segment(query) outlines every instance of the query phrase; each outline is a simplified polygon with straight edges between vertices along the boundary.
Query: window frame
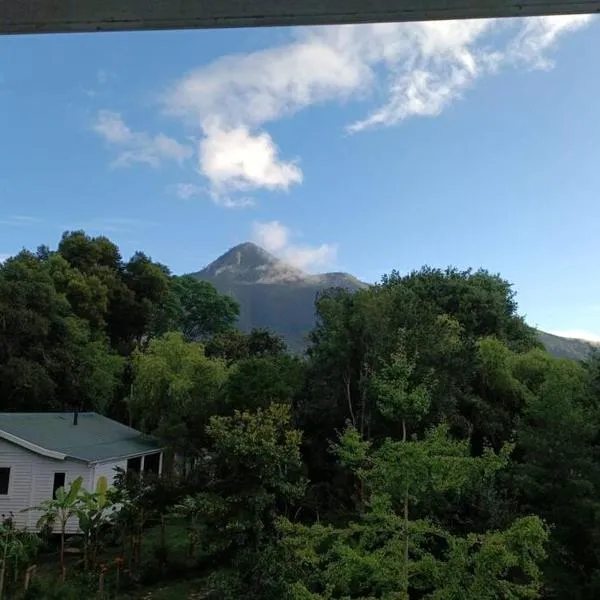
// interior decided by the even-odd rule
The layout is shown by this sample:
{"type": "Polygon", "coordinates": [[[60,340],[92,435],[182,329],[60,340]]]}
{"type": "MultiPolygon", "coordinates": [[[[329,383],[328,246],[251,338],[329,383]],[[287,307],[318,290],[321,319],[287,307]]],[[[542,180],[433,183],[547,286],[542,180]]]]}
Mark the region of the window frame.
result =
{"type": "Polygon", "coordinates": [[[62,471],[58,471],[60,472],[54,472],[53,479],[53,486],[52,499],[56,499],[56,491],[62,487],[66,487],[66,472],[62,471]],[[58,475],[62,475],[63,477],[63,484],[58,486],[57,488],[56,484],[56,480],[58,475]]]}
{"type": "Polygon", "coordinates": [[[160,476],[161,466],[161,451],[157,451],[144,455],[142,473],[145,474],[150,473],[156,476],[160,476]],[[156,471],[149,471],[146,466],[146,462],[149,457],[153,457],[152,460],[156,457],[156,471]]]}
{"type": "Polygon", "coordinates": [[[7,476],[6,491],[7,492],[3,493],[0,487],[0,498],[5,498],[10,497],[12,477],[11,478],[12,472],[12,467],[8,466],[0,466],[0,471],[7,471],[7,476]]]}
{"type": "Polygon", "coordinates": [[[136,455],[138,456],[133,456],[127,459],[126,464],[126,473],[133,472],[138,475],[142,475],[143,465],[143,455],[136,455]],[[139,469],[130,469],[130,464],[139,461],[139,469]]]}

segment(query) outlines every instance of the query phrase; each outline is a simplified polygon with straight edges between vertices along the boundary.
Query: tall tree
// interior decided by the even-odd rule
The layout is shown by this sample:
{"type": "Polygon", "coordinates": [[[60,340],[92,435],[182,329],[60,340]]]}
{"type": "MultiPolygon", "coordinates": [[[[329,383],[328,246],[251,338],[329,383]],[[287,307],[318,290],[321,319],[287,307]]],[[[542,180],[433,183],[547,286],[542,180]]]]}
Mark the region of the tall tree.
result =
{"type": "Polygon", "coordinates": [[[159,435],[173,450],[192,458],[198,455],[205,443],[203,432],[211,415],[219,412],[223,386],[227,379],[227,367],[221,360],[206,358],[202,344],[187,342],[181,333],[172,332],[151,341],[144,352],[136,351],[133,360],[133,391],[128,403],[135,423],[145,431],[159,435]]]}
{"type": "MultiPolygon", "coordinates": [[[[46,260],[27,252],[23,252],[0,266],[0,388],[5,410],[54,410],[77,406],[83,409],[101,410],[111,400],[123,366],[121,359],[111,352],[104,338],[90,328],[89,322],[75,315],[65,293],[57,289],[54,257],[46,260]]],[[[64,281],[68,287],[68,277],[64,281]]],[[[62,273],[68,275],[68,270],[62,273]]]]}
{"type": "Polygon", "coordinates": [[[182,332],[188,340],[204,340],[215,335],[231,331],[239,315],[239,305],[229,296],[219,294],[214,286],[208,282],[199,280],[191,276],[172,277],[171,284],[172,303],[171,314],[171,328],[182,332]]]}
{"type": "Polygon", "coordinates": [[[546,566],[547,598],[570,598],[580,600],[596,598],[600,592],[600,554],[597,549],[600,536],[600,458],[598,445],[599,413],[590,409],[588,397],[589,380],[584,366],[568,360],[553,358],[539,350],[513,357],[513,371],[526,389],[526,404],[516,434],[518,462],[513,466],[513,478],[511,484],[523,512],[534,511],[548,521],[552,528],[548,562],[546,566]]]}

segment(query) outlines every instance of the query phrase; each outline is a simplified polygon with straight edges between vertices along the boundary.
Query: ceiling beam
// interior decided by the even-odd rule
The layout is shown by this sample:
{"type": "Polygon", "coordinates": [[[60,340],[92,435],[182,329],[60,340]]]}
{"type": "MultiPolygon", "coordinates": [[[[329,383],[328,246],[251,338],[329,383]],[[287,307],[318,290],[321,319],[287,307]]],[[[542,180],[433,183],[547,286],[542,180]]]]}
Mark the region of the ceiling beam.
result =
{"type": "Polygon", "coordinates": [[[0,0],[0,34],[70,33],[79,32],[219,28],[393,22],[454,19],[578,14],[600,12],[600,0],[316,0],[0,0]]]}

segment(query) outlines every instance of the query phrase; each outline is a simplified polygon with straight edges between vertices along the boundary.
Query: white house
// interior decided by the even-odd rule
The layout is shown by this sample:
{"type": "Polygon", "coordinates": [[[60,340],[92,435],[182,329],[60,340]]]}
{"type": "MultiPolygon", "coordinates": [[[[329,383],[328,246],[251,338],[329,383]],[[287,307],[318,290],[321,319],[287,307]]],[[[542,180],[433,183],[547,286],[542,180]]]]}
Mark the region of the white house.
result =
{"type": "MultiPolygon", "coordinates": [[[[116,468],[139,472],[161,473],[163,456],[161,449],[155,440],[134,429],[92,412],[72,413],[0,413],[0,516],[13,513],[15,525],[33,530],[41,514],[37,511],[21,511],[26,508],[38,505],[44,500],[50,499],[58,488],[68,485],[79,476],[83,476],[83,484],[86,489],[93,491],[100,476],[106,476],[110,485],[114,479],[116,468]]],[[[74,518],[68,525],[67,532],[74,533],[78,530],[77,522],[74,518]]]]}

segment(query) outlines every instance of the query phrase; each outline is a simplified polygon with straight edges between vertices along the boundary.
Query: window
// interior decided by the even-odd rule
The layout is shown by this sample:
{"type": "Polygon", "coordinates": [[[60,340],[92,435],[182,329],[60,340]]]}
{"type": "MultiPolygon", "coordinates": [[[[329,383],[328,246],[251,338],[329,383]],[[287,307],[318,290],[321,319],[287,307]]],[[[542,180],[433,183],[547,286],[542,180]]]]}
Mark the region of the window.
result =
{"type": "Polygon", "coordinates": [[[142,457],[137,457],[131,458],[127,460],[127,472],[131,472],[140,473],[141,471],[141,465],[142,457]]]}
{"type": "Polygon", "coordinates": [[[143,469],[144,473],[151,473],[157,475],[159,474],[160,460],[160,453],[150,454],[145,456],[144,461],[144,467],[143,469]]]}
{"type": "Polygon", "coordinates": [[[53,492],[52,497],[54,498],[56,497],[56,493],[58,489],[65,486],[65,473],[63,472],[56,472],[54,475],[53,488],[53,492]]]}
{"type": "Polygon", "coordinates": [[[8,495],[10,478],[10,471],[11,471],[10,467],[0,467],[0,495],[8,495]]]}

